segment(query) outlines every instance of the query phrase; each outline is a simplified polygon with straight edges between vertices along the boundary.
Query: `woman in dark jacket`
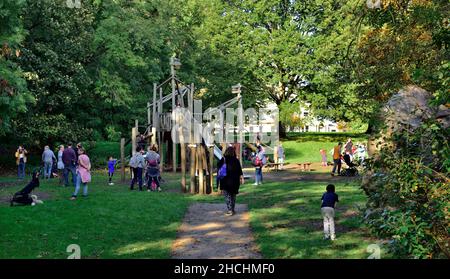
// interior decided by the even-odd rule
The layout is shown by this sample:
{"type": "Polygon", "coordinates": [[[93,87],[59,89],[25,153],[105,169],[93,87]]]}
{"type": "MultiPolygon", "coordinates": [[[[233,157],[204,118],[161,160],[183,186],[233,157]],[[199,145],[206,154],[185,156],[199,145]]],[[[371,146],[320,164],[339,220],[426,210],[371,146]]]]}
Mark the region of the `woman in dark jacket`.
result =
{"type": "Polygon", "coordinates": [[[223,157],[218,163],[218,169],[220,170],[224,163],[226,163],[226,176],[220,179],[220,188],[223,192],[225,197],[226,202],[228,211],[225,215],[230,216],[235,214],[235,208],[236,196],[239,192],[240,185],[244,183],[244,179],[242,169],[239,160],[237,159],[235,151],[233,147],[228,147],[225,152],[223,157]]]}

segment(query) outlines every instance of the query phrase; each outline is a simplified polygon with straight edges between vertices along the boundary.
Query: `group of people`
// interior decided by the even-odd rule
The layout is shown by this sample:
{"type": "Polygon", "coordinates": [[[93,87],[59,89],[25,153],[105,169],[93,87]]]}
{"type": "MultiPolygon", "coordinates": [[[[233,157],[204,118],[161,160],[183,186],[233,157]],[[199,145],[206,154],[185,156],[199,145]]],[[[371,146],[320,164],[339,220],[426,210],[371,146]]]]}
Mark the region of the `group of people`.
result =
{"type": "MultiPolygon", "coordinates": [[[[341,141],[335,146],[334,146],[330,153],[333,159],[333,164],[332,175],[335,175],[337,169],[337,174],[339,175],[341,171],[342,161],[343,161],[350,166],[354,166],[353,161],[358,161],[359,165],[363,165],[366,157],[367,149],[365,145],[361,143],[354,145],[350,137],[344,145],[341,141]]],[[[325,167],[328,166],[327,153],[325,149],[320,149],[320,153],[321,155],[322,161],[321,165],[325,167]]]]}
{"type": "Polygon", "coordinates": [[[134,190],[134,185],[138,183],[139,191],[143,191],[143,186],[147,186],[147,191],[161,191],[160,160],[160,156],[158,153],[158,148],[155,144],[147,148],[148,149],[146,153],[143,146],[138,146],[135,154],[131,158],[129,163],[132,173],[132,177],[130,185],[130,190],[134,190]],[[143,179],[143,174],[145,178],[145,182],[143,179]]]}
{"type": "MultiPolygon", "coordinates": [[[[74,148],[71,143],[67,143],[67,148],[63,145],[60,144],[57,157],[47,144],[44,148],[41,158],[43,167],[43,175],[44,179],[49,179],[53,177],[59,177],[59,185],[69,186],[69,176],[72,175],[72,182],[75,189],[70,199],[74,201],[77,197],[81,186],[83,186],[83,196],[88,196],[88,189],[87,185],[91,180],[90,169],[91,171],[91,165],[90,160],[85,150],[79,142],[74,148]]],[[[23,146],[19,146],[15,154],[16,159],[16,163],[18,167],[18,175],[19,179],[23,179],[25,176],[25,167],[27,160],[28,151],[23,146]]]]}

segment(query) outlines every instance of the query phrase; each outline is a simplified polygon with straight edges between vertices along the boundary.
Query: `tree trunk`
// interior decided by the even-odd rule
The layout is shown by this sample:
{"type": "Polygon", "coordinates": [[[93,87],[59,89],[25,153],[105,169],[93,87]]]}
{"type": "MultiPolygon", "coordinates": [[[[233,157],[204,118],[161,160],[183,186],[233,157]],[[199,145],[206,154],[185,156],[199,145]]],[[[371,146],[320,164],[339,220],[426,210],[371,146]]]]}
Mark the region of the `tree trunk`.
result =
{"type": "Polygon", "coordinates": [[[279,123],[279,137],[282,138],[286,138],[287,136],[286,132],[286,128],[282,122],[280,120],[279,123]]]}

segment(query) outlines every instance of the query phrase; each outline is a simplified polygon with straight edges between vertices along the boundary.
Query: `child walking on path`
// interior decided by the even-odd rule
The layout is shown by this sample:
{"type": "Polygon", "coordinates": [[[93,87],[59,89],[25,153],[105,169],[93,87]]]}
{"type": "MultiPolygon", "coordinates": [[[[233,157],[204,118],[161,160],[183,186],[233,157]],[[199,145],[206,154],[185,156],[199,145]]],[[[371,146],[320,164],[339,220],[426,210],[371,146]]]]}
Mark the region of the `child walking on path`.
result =
{"type": "Polygon", "coordinates": [[[338,201],[338,196],[335,192],[335,187],[333,184],[329,184],[326,188],[326,192],[323,194],[322,199],[321,212],[323,217],[324,231],[324,239],[336,240],[334,219],[335,215],[335,206],[338,201]]]}
{"type": "Polygon", "coordinates": [[[114,185],[113,181],[112,183],[112,178],[114,174],[116,162],[117,162],[117,159],[115,159],[111,156],[110,155],[108,162],[108,169],[109,185],[114,185]]]}

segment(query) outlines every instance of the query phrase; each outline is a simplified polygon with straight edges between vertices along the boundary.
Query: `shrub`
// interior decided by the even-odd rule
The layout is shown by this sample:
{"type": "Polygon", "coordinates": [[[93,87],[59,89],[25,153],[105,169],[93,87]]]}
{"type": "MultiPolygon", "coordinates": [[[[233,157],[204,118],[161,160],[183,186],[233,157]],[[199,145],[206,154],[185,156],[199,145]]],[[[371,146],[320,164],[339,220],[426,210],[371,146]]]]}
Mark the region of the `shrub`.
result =
{"type": "Polygon", "coordinates": [[[450,197],[449,178],[449,166],[450,150],[448,145],[449,131],[441,127],[435,122],[429,122],[424,124],[412,133],[405,130],[394,134],[391,140],[386,141],[381,148],[380,152],[369,164],[370,177],[362,186],[368,197],[366,220],[371,228],[378,236],[391,239],[391,249],[396,255],[406,258],[435,258],[450,257],[449,223],[450,219],[449,206],[450,197]]]}

